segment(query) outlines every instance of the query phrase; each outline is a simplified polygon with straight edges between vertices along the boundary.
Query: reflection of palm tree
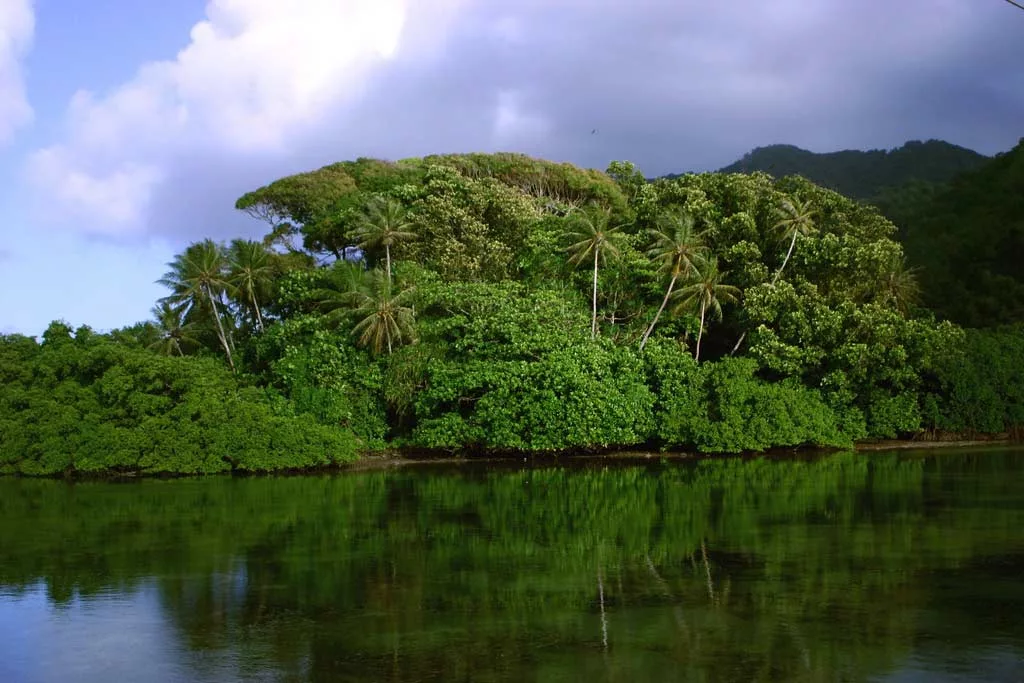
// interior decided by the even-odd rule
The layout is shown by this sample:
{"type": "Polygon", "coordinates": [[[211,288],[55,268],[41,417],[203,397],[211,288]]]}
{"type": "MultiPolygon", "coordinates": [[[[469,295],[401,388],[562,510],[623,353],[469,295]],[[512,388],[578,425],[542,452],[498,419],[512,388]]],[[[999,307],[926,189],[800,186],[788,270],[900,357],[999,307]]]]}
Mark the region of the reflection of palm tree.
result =
{"type": "Polygon", "coordinates": [[[351,332],[358,336],[358,344],[369,347],[374,354],[379,354],[386,348],[389,355],[395,346],[413,342],[415,338],[414,328],[415,324],[414,311],[410,304],[415,290],[411,287],[393,295],[390,282],[378,268],[370,273],[368,291],[357,290],[351,293],[351,300],[355,308],[355,313],[360,319],[351,332]]]}
{"type": "Polygon", "coordinates": [[[401,202],[391,198],[378,196],[371,200],[352,235],[360,249],[384,249],[386,276],[390,284],[392,276],[391,257],[390,246],[415,239],[416,235],[412,230],[414,226],[401,202]]]}
{"type": "Polygon", "coordinates": [[[195,312],[212,317],[216,324],[217,335],[230,366],[234,370],[231,348],[225,332],[218,303],[230,286],[226,279],[226,259],[223,247],[208,239],[193,244],[186,248],[185,252],[176,256],[167,266],[171,269],[157,282],[171,289],[173,293],[161,300],[182,306],[184,316],[195,312]]]}
{"type": "Polygon", "coordinates": [[[673,595],[668,583],[659,573],[655,567],[650,555],[646,553],[645,560],[646,566],[654,578],[658,585],[662,594],[669,600],[674,603],[673,610],[673,615],[678,626],[685,634],[688,629],[681,607],[678,603],[678,599],[673,595]]]}
{"type": "Polygon", "coordinates": [[[228,255],[229,269],[228,281],[241,308],[250,308],[256,322],[258,331],[263,331],[264,324],[258,299],[263,298],[271,283],[274,270],[271,264],[269,251],[259,242],[236,239],[231,243],[228,255]]]}
{"type": "Polygon", "coordinates": [[[705,541],[702,538],[701,543],[701,550],[706,576],[707,587],[710,599],[714,602],[715,598],[710,566],[707,553],[705,541]]]}
{"type": "Polygon", "coordinates": [[[776,283],[792,254],[798,236],[808,236],[816,231],[813,220],[816,213],[809,201],[804,202],[794,198],[783,200],[777,212],[780,218],[774,227],[783,233],[783,237],[791,237],[790,245],[783,262],[773,278],[772,284],[776,283]]]}
{"type": "Polygon", "coordinates": [[[599,562],[597,574],[599,597],[599,602],[602,630],[602,642],[604,650],[607,651],[608,647],[608,622],[605,607],[605,599],[603,577],[601,566],[599,562]]]}
{"type": "Polygon", "coordinates": [[[199,345],[198,340],[194,337],[195,327],[194,323],[183,321],[184,308],[174,306],[167,301],[162,301],[150,311],[154,317],[154,325],[160,334],[160,338],[148,346],[149,349],[165,355],[172,355],[177,354],[184,357],[183,345],[199,345]]]}
{"type": "Polygon", "coordinates": [[[686,286],[677,292],[681,300],[674,311],[689,310],[699,310],[700,324],[696,345],[695,360],[699,360],[701,342],[707,314],[711,314],[712,319],[722,320],[722,303],[735,303],[741,294],[739,288],[722,282],[728,272],[719,272],[716,258],[712,257],[704,260],[698,266],[699,270],[695,278],[686,286]]]}
{"type": "Polygon", "coordinates": [[[577,266],[586,261],[593,260],[592,311],[592,339],[597,337],[597,307],[598,273],[599,264],[618,257],[620,253],[617,243],[621,241],[622,235],[618,231],[622,226],[610,227],[610,211],[593,209],[578,214],[574,221],[574,229],[567,233],[567,237],[575,241],[567,248],[570,263],[577,266]]]}
{"type": "Polygon", "coordinates": [[[685,278],[694,272],[696,259],[703,253],[706,248],[703,243],[702,234],[694,233],[694,222],[692,216],[685,214],[662,217],[660,229],[648,230],[654,242],[647,252],[652,261],[660,262],[659,272],[670,275],[669,283],[662,302],[654,318],[645,332],[640,343],[640,350],[644,348],[673,292],[679,278],[685,278]]]}

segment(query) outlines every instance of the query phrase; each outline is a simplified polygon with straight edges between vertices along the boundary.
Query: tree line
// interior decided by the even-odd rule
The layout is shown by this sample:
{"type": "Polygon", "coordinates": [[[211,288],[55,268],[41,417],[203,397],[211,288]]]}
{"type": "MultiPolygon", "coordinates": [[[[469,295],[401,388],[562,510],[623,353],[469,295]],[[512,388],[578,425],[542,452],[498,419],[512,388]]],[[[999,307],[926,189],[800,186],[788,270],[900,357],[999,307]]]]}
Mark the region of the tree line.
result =
{"type": "MultiPolygon", "coordinates": [[[[805,445],[847,446],[857,440],[940,432],[1004,432],[1020,424],[1023,349],[1019,331],[974,332],[940,321],[921,302],[918,272],[908,265],[893,225],[876,210],[798,177],[774,179],[765,174],[691,174],[649,182],[629,163],[616,162],[604,173],[512,154],[435,156],[394,162],[360,159],[281,179],[240,197],[236,207],[267,223],[263,240],[197,241],[173,259],[160,282],[169,288],[150,321],[104,335],[52,328],[40,343],[15,336],[4,338],[5,385],[0,401],[15,409],[0,440],[8,471],[28,471],[14,449],[38,437],[33,409],[18,393],[40,387],[35,365],[97,343],[141,364],[176,362],[180,368],[201,367],[289,430],[316,430],[301,437],[309,454],[330,434],[341,461],[357,451],[379,448],[510,451],[558,451],[631,446],[725,452],[805,445]]],[[[79,407],[77,415],[105,415],[116,404],[104,390],[104,374],[74,372],[75,388],[96,396],[100,407],[79,407]]],[[[179,470],[170,454],[160,468],[179,470]]],[[[194,393],[207,390],[196,374],[194,393]]],[[[272,456],[259,468],[275,469],[272,456]]]]}

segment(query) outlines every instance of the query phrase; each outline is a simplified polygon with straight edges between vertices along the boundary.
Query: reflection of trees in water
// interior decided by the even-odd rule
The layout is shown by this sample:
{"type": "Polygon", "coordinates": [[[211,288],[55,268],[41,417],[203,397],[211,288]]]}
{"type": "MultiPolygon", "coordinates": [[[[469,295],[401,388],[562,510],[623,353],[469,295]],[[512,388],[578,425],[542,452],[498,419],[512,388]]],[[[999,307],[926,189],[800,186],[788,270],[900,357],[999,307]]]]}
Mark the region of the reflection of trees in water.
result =
{"type": "Polygon", "coordinates": [[[49,482],[0,482],[12,494],[0,496],[0,585],[28,585],[42,577],[56,598],[76,591],[87,595],[155,575],[168,614],[189,650],[230,652],[242,666],[274,668],[294,679],[337,680],[369,673],[386,680],[591,677],[598,679],[789,680],[857,679],[888,668],[912,648],[922,606],[943,597],[935,576],[1017,542],[1024,515],[1016,501],[1024,469],[1020,455],[988,452],[928,458],[842,454],[814,460],[725,459],[678,465],[519,470],[422,470],[329,477],[66,485],[49,482]]]}

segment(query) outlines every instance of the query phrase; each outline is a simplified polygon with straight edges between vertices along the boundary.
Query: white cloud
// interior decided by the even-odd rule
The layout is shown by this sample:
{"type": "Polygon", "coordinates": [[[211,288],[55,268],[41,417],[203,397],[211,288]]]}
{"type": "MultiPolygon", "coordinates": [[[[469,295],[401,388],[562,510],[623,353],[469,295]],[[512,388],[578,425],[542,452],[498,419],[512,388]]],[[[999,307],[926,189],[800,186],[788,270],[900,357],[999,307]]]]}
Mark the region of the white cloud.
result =
{"type": "Polygon", "coordinates": [[[80,232],[116,239],[155,235],[183,238],[234,236],[249,225],[230,208],[238,195],[283,175],[358,156],[405,157],[433,153],[510,149],[601,168],[612,159],[632,159],[650,174],[723,166],[754,146],[782,141],[823,149],[896,145],[911,137],[944,136],[962,144],[1000,144],[1019,129],[1012,56],[1018,52],[1019,31],[1005,27],[1003,8],[970,9],[960,0],[868,0],[855,4],[843,0],[712,3],[682,3],[670,0],[210,0],[204,20],[196,24],[176,58],[142,65],[133,79],[108,93],[78,93],[70,104],[62,138],[31,156],[28,169],[44,210],[80,232]],[[974,63],[992,63],[990,93],[975,94],[974,63]],[[983,109],[991,119],[972,125],[983,109]]]}
{"type": "Polygon", "coordinates": [[[146,232],[150,202],[163,183],[190,157],[235,157],[264,159],[285,156],[296,137],[324,123],[342,107],[358,99],[374,66],[394,56],[406,28],[407,10],[404,0],[212,0],[207,7],[206,19],[193,26],[189,43],[174,60],[144,64],[131,81],[106,94],[78,92],[70,103],[64,141],[33,153],[28,162],[29,177],[40,193],[41,205],[53,218],[69,219],[84,232],[126,238],[146,232]]]}
{"type": "Polygon", "coordinates": [[[20,62],[30,47],[34,30],[34,16],[32,0],[1,0],[0,5],[0,144],[9,141],[15,129],[29,122],[32,117],[32,110],[27,100],[20,62]]]}

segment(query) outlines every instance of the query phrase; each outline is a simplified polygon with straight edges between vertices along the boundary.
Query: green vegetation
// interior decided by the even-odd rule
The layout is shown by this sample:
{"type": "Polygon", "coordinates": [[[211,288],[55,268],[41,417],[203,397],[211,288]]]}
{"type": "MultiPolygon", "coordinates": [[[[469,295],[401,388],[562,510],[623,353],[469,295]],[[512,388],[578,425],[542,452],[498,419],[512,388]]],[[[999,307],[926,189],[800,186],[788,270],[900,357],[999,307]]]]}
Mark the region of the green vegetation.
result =
{"type": "Polygon", "coordinates": [[[1013,150],[1000,155],[977,170],[964,174],[930,198],[910,197],[905,200],[899,217],[908,256],[912,264],[921,268],[920,276],[925,302],[940,315],[964,325],[975,327],[1024,323],[1024,169],[1024,143],[1023,139],[1013,150]]]}
{"type": "Polygon", "coordinates": [[[67,473],[211,473],[233,471],[259,471],[321,467],[354,459],[358,445],[352,434],[295,417],[289,404],[272,398],[266,391],[241,385],[222,364],[207,358],[165,357],[130,347],[82,327],[73,334],[67,327],[55,322],[46,332],[42,345],[27,337],[0,337],[0,472],[33,475],[67,473]]]}
{"type": "Polygon", "coordinates": [[[800,175],[851,198],[875,203],[889,192],[911,185],[917,187],[930,187],[946,183],[962,173],[976,169],[985,164],[988,158],[974,151],[939,140],[911,141],[893,150],[874,150],[868,151],[848,150],[826,153],[815,153],[790,145],[772,145],[755,149],[736,162],[721,169],[722,173],[744,173],[765,172],[779,178],[792,175],[800,175]]]}
{"type": "Polygon", "coordinates": [[[616,161],[606,174],[511,154],[425,157],[392,163],[362,158],[279,180],[239,198],[238,208],[269,223],[263,242],[196,242],[174,259],[162,281],[170,290],[154,311],[157,320],[106,335],[68,334],[60,346],[8,336],[3,342],[6,379],[0,389],[5,426],[0,445],[7,471],[41,474],[99,470],[181,472],[291,468],[346,460],[355,450],[385,447],[548,451],[633,446],[729,451],[803,445],[845,446],[864,438],[905,436],[927,430],[1002,432],[1021,425],[1022,398],[1014,368],[1024,366],[1020,331],[970,332],[936,320],[917,300],[917,275],[905,259],[893,225],[874,209],[797,177],[774,179],[766,174],[690,174],[648,183],[632,165],[616,161]],[[212,451],[187,430],[168,429],[184,445],[152,440],[148,419],[246,435],[247,441],[224,437],[212,451]],[[87,365],[55,376],[34,369],[65,353],[85,354],[92,343],[105,350],[106,365],[87,365]],[[150,376],[113,397],[104,391],[106,373],[150,376]],[[77,444],[47,421],[72,409],[77,444]],[[138,445],[107,448],[113,429],[136,430],[138,445]],[[220,413],[185,412],[186,395],[220,413]],[[171,374],[181,371],[184,394],[167,394],[171,374]],[[242,451],[267,448],[260,457],[230,453],[233,442],[242,451]],[[81,403],[79,392],[97,396],[95,403],[81,403]],[[985,355],[962,363],[974,348],[985,355]]]}
{"type": "Polygon", "coordinates": [[[917,299],[941,317],[972,328],[1024,323],[1024,271],[1019,267],[1024,257],[1024,142],[993,159],[943,141],[912,142],[891,151],[845,151],[818,155],[786,144],[757,148],[721,172],[766,172],[776,177],[798,175],[876,207],[897,226],[897,239],[903,244],[908,260],[889,269],[894,276],[889,290],[902,292],[893,302],[904,308],[907,298],[917,299]]]}

